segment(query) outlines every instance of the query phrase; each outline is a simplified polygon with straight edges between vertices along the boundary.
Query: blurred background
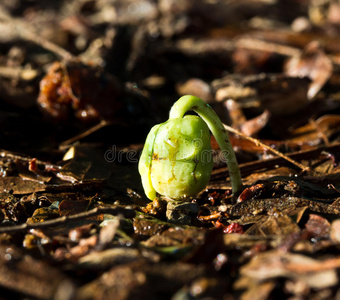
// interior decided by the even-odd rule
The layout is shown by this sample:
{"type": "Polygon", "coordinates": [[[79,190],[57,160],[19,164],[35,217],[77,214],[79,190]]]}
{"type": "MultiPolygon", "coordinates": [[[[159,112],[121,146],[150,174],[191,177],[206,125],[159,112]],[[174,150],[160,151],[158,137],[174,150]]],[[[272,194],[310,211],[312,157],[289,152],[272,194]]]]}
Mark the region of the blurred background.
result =
{"type": "Polygon", "coordinates": [[[77,0],[64,1],[24,0],[3,0],[0,4],[0,140],[1,148],[29,153],[51,153],[51,149],[59,149],[76,141],[104,144],[103,146],[141,144],[152,125],[166,120],[169,108],[183,94],[194,94],[211,104],[223,121],[247,135],[266,139],[291,141],[293,148],[327,142],[334,139],[340,122],[338,117],[339,99],[340,2],[328,0],[255,0],[230,1],[196,0],[77,0]]]}

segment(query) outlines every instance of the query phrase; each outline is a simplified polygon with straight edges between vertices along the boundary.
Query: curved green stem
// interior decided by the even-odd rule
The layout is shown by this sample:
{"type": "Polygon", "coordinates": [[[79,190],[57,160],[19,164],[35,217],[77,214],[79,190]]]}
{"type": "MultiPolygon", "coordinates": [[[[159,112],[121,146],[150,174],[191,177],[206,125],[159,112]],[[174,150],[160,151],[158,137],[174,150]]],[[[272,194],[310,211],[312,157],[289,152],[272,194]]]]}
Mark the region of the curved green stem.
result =
{"type": "Polygon", "coordinates": [[[186,112],[191,110],[196,112],[206,123],[214,136],[222,151],[227,162],[228,167],[229,171],[233,194],[239,192],[242,188],[242,182],[239,167],[237,162],[236,157],[230,142],[227,132],[219,118],[214,111],[209,105],[199,98],[191,95],[187,95],[181,97],[172,107],[170,111],[169,119],[180,118],[184,116],[186,112]]]}

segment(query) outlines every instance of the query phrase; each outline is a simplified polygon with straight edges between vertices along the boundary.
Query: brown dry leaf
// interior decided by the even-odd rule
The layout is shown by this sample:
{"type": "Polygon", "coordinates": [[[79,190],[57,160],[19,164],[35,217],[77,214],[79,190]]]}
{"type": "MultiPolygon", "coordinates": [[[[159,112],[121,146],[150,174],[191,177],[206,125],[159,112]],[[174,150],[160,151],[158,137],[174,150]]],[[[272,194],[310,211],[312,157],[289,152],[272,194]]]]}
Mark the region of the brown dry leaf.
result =
{"type": "Polygon", "coordinates": [[[93,230],[95,227],[94,223],[90,223],[71,229],[68,233],[68,235],[71,241],[75,242],[79,242],[80,239],[85,238],[90,236],[91,230],[93,230]]]}
{"type": "Polygon", "coordinates": [[[308,103],[307,97],[307,93],[309,81],[303,78],[284,76],[280,74],[278,75],[272,75],[264,77],[262,80],[255,81],[250,83],[251,87],[256,89],[262,108],[267,110],[274,115],[283,116],[287,116],[298,112],[305,108],[308,103]]]}
{"type": "Polygon", "coordinates": [[[307,124],[289,131],[289,135],[286,137],[289,141],[289,142],[302,144],[317,145],[323,141],[328,144],[331,136],[339,132],[340,132],[340,115],[332,115],[324,115],[314,121],[311,121],[307,124]]]}
{"type": "Polygon", "coordinates": [[[309,234],[315,239],[328,239],[330,235],[331,226],[328,220],[318,215],[314,214],[310,214],[309,216],[309,220],[307,222],[305,226],[309,234]]]}
{"type": "Polygon", "coordinates": [[[232,55],[232,59],[234,64],[234,73],[250,74],[254,74],[259,73],[259,70],[266,68],[274,61],[275,57],[275,53],[269,51],[259,51],[250,49],[246,49],[238,46],[232,55]]]}
{"type": "Polygon", "coordinates": [[[107,269],[113,266],[126,264],[140,259],[141,257],[140,253],[138,249],[129,248],[123,247],[125,248],[113,248],[98,252],[96,251],[90,253],[80,258],[78,262],[77,267],[86,269],[95,270],[100,270],[107,269]]]}
{"type": "MultiPolygon", "coordinates": [[[[111,172],[110,160],[106,157],[106,153],[98,147],[89,145],[84,145],[78,144],[68,149],[63,158],[63,161],[65,164],[56,175],[63,180],[68,181],[75,182],[73,181],[100,182],[106,180],[110,176],[111,172]]],[[[72,143],[78,141],[78,139],[72,141],[72,143]]]]}
{"type": "Polygon", "coordinates": [[[333,242],[336,243],[340,243],[340,219],[336,219],[338,220],[333,221],[331,225],[330,233],[330,237],[333,242]]]}
{"type": "MultiPolygon", "coordinates": [[[[59,204],[59,208],[58,206],[60,216],[66,216],[73,215],[79,213],[85,212],[90,209],[91,204],[91,200],[85,200],[79,199],[81,200],[75,200],[65,199],[59,204]]],[[[103,219],[103,215],[96,215],[98,216],[91,217],[88,219],[93,220],[102,221],[103,219]]]]}
{"type": "Polygon", "coordinates": [[[111,220],[106,222],[102,227],[99,234],[99,243],[102,249],[109,245],[109,244],[113,242],[115,235],[116,237],[117,230],[120,224],[120,222],[118,218],[115,218],[111,220]]]}
{"type": "Polygon", "coordinates": [[[140,218],[135,218],[133,222],[134,232],[136,235],[140,235],[142,237],[156,236],[166,229],[167,229],[169,225],[160,221],[156,219],[150,219],[144,218],[146,219],[140,218]]]}
{"type": "Polygon", "coordinates": [[[261,253],[241,268],[241,274],[260,282],[264,280],[281,277],[289,278],[293,280],[300,280],[307,284],[310,288],[320,289],[333,286],[338,283],[336,268],[339,268],[340,264],[340,258],[330,259],[324,261],[318,260],[299,254],[285,253],[281,253],[277,251],[269,251],[265,253],[261,253]]]}
{"type": "Polygon", "coordinates": [[[239,130],[244,134],[248,136],[253,136],[257,134],[262,128],[266,126],[270,116],[270,111],[266,110],[261,114],[253,119],[247,120],[243,113],[239,103],[231,99],[230,99],[225,102],[225,104],[232,122],[232,127],[233,127],[239,130]]]}
{"type": "Polygon", "coordinates": [[[298,112],[305,108],[309,101],[308,102],[307,94],[310,82],[308,78],[293,77],[282,74],[264,74],[249,76],[240,76],[234,74],[212,82],[212,86],[216,91],[216,101],[224,101],[229,99],[233,99],[239,103],[242,108],[261,108],[261,110],[268,110],[271,114],[279,116],[288,116],[298,112]]]}
{"type": "Polygon", "coordinates": [[[277,235],[277,236],[266,237],[262,235],[252,235],[231,233],[232,234],[227,234],[223,235],[224,245],[231,249],[234,248],[245,249],[249,249],[255,247],[275,247],[280,244],[282,237],[277,235]]]}
{"type": "Polygon", "coordinates": [[[0,190],[5,191],[12,191],[14,195],[15,194],[27,194],[37,192],[45,191],[46,187],[47,186],[43,183],[37,181],[25,180],[20,177],[14,177],[10,176],[8,177],[0,177],[0,190]]]}
{"type": "Polygon", "coordinates": [[[283,236],[296,233],[300,231],[299,227],[288,215],[284,214],[277,214],[279,215],[271,214],[265,221],[259,222],[250,227],[246,232],[246,234],[253,235],[261,235],[266,236],[275,235],[279,235],[283,236]]]}
{"type": "Polygon", "coordinates": [[[256,117],[247,121],[241,127],[241,132],[248,136],[253,136],[259,132],[260,130],[266,126],[270,117],[270,112],[267,110],[266,109],[263,113],[256,117]]]}
{"type": "Polygon", "coordinates": [[[36,209],[33,214],[32,217],[28,218],[27,221],[28,224],[46,221],[46,220],[50,220],[59,217],[58,210],[54,208],[46,207],[43,207],[36,209]]]}
{"type": "Polygon", "coordinates": [[[59,210],[59,214],[62,216],[72,215],[78,213],[86,211],[89,207],[90,203],[90,201],[86,200],[73,200],[65,199],[60,203],[58,208],[59,210]]]}
{"type": "Polygon", "coordinates": [[[163,233],[158,232],[158,234],[153,235],[147,240],[142,244],[146,247],[160,247],[169,246],[188,245],[201,244],[203,241],[205,232],[202,230],[191,228],[184,229],[182,228],[170,228],[165,231],[163,226],[163,233]]]}
{"type": "Polygon", "coordinates": [[[275,282],[273,281],[268,281],[259,283],[255,283],[247,278],[243,277],[235,283],[234,287],[236,290],[241,289],[246,289],[246,291],[242,293],[242,294],[239,299],[242,300],[258,300],[269,299],[270,294],[273,290],[275,287],[275,282]]]}
{"type": "Polygon", "coordinates": [[[113,268],[95,280],[83,286],[77,290],[76,299],[99,299],[97,300],[111,299],[124,300],[132,297],[132,295],[142,297],[144,288],[147,283],[147,279],[143,269],[147,264],[142,260],[113,268]]]}
{"type": "Polygon", "coordinates": [[[85,285],[77,290],[76,299],[115,299],[119,300],[130,299],[162,299],[166,295],[171,295],[183,286],[190,284],[195,279],[203,276],[205,270],[203,265],[194,265],[177,262],[178,263],[166,263],[148,264],[144,259],[140,259],[123,265],[116,266],[112,268],[93,281],[85,285]]]}
{"type": "Polygon", "coordinates": [[[176,89],[179,95],[192,95],[196,96],[209,103],[213,102],[213,97],[211,89],[209,84],[198,78],[191,78],[183,83],[179,83],[176,85],[176,89]]]}
{"type": "Polygon", "coordinates": [[[14,246],[10,246],[0,245],[0,284],[2,288],[16,291],[16,292],[24,294],[31,298],[48,299],[52,299],[67,280],[71,287],[72,283],[71,280],[66,277],[60,270],[45,263],[41,260],[38,260],[22,252],[14,246]]]}
{"type": "Polygon", "coordinates": [[[65,181],[75,182],[79,181],[81,182],[84,178],[89,170],[91,168],[92,164],[91,162],[85,159],[78,157],[73,159],[72,159],[64,166],[62,168],[57,174],[58,175],[56,176],[65,181]]]}
{"type": "Polygon", "coordinates": [[[308,99],[313,99],[315,96],[322,88],[326,82],[332,74],[333,70],[332,62],[327,56],[322,49],[320,45],[317,41],[312,41],[306,46],[299,57],[293,57],[287,60],[285,67],[285,74],[289,76],[296,77],[309,77],[312,81],[308,91],[308,99]]]}

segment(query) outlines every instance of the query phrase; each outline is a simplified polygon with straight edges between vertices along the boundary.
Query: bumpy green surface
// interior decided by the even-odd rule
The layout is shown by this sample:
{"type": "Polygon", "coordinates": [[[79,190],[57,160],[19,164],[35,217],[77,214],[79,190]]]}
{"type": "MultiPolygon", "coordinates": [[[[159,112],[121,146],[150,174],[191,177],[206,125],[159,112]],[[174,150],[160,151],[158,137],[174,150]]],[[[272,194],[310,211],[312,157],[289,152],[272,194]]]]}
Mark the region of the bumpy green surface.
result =
{"type": "Polygon", "coordinates": [[[182,118],[169,119],[167,122],[154,126],[151,130],[147,138],[139,164],[139,171],[141,175],[143,187],[148,198],[152,200],[156,197],[156,192],[173,199],[181,199],[195,195],[205,188],[209,180],[213,164],[210,141],[210,133],[208,128],[204,121],[198,117],[189,115],[182,118]]]}

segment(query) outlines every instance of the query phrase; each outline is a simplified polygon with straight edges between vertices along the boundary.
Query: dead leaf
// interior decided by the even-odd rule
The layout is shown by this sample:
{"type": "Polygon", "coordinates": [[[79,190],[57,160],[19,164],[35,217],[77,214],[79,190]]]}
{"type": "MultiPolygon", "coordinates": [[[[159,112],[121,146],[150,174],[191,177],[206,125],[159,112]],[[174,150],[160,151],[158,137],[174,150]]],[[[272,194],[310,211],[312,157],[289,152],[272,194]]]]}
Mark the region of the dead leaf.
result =
{"type": "Polygon", "coordinates": [[[289,59],[286,63],[285,68],[285,74],[289,76],[296,77],[309,77],[312,81],[308,91],[308,99],[310,100],[314,98],[316,94],[320,91],[328,79],[331,77],[333,70],[332,62],[327,56],[322,49],[318,41],[312,41],[306,46],[299,57],[293,57],[289,59]]]}
{"type": "Polygon", "coordinates": [[[264,236],[279,235],[283,236],[299,232],[300,230],[299,226],[286,214],[276,214],[274,213],[267,218],[267,220],[258,223],[251,226],[246,232],[246,234],[253,235],[262,235],[264,236]]]}
{"type": "Polygon", "coordinates": [[[241,274],[244,276],[250,277],[259,282],[274,278],[283,277],[302,281],[312,288],[319,289],[330,287],[338,283],[336,268],[339,268],[340,264],[340,258],[323,261],[317,260],[300,254],[284,253],[285,254],[275,251],[269,251],[265,253],[261,253],[247,264],[241,268],[241,274]]]}
{"type": "Polygon", "coordinates": [[[338,219],[339,220],[334,220],[331,225],[331,229],[330,236],[332,241],[336,243],[340,243],[340,220],[338,219]]]}
{"type": "Polygon", "coordinates": [[[12,245],[10,246],[0,245],[0,284],[3,288],[16,291],[25,294],[29,297],[43,299],[52,299],[58,290],[63,287],[62,283],[68,281],[73,290],[74,286],[71,279],[67,278],[60,270],[30,256],[21,252],[21,251],[12,245]]]}
{"type": "Polygon", "coordinates": [[[95,251],[81,257],[78,262],[77,267],[87,269],[96,270],[100,270],[107,269],[110,267],[118,265],[123,265],[141,258],[140,252],[136,249],[131,248],[127,248],[121,247],[123,248],[114,248],[101,251],[95,251]]]}
{"type": "Polygon", "coordinates": [[[309,219],[305,225],[306,229],[313,239],[317,240],[324,239],[328,239],[330,234],[331,226],[328,220],[318,215],[314,214],[309,214],[309,219]]]}
{"type": "Polygon", "coordinates": [[[47,75],[40,81],[40,93],[38,97],[38,104],[43,112],[50,118],[57,120],[66,120],[73,116],[80,120],[87,122],[99,121],[101,118],[108,119],[115,118],[122,108],[121,98],[122,92],[121,84],[118,79],[92,66],[79,63],[80,62],[55,62],[49,67],[47,75]]]}
{"type": "Polygon", "coordinates": [[[176,88],[177,90],[179,95],[192,95],[196,96],[209,103],[213,102],[213,97],[211,89],[209,84],[198,78],[192,78],[182,83],[177,84],[176,88]]]}
{"type": "Polygon", "coordinates": [[[0,190],[7,191],[12,191],[14,195],[15,194],[29,194],[31,193],[45,191],[46,187],[47,186],[43,183],[37,181],[25,180],[19,177],[14,177],[8,176],[10,177],[0,177],[0,190]]]}

